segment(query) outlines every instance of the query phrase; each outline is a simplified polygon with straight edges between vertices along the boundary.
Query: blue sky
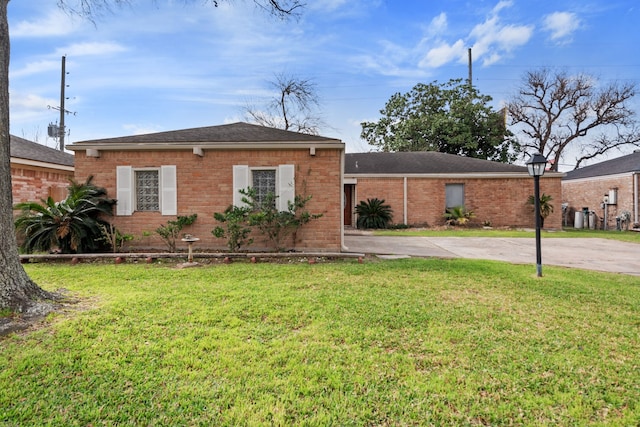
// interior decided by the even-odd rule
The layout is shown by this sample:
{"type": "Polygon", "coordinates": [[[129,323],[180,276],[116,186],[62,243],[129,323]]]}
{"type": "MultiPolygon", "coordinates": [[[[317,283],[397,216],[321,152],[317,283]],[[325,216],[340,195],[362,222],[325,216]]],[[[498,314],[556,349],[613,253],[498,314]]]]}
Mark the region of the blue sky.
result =
{"type": "MultiPolygon", "coordinates": [[[[47,136],[47,125],[58,120],[59,113],[51,108],[59,105],[61,56],[66,54],[66,109],[77,113],[66,117],[67,142],[222,124],[243,120],[242,108],[249,103],[259,105],[274,96],[267,82],[282,72],[315,81],[321,101],[321,113],[328,126],[320,134],[344,140],[348,152],[362,152],[374,149],[360,139],[361,122],[377,120],[386,101],[396,92],[408,92],[416,83],[445,82],[452,78],[466,78],[468,74],[467,48],[473,48],[473,82],[482,93],[493,97],[496,109],[515,92],[526,70],[549,67],[593,74],[605,82],[612,80],[639,81],[640,4],[635,0],[488,0],[395,1],[387,0],[309,0],[299,20],[280,21],[258,10],[251,0],[235,0],[216,8],[206,1],[134,0],[131,5],[104,14],[93,23],[63,13],[53,0],[11,1],[8,8],[12,46],[10,75],[11,133],[53,147],[56,142],[47,136]]],[[[640,113],[640,100],[634,100],[634,108],[640,113]]],[[[571,157],[564,160],[570,170],[571,157]]]]}

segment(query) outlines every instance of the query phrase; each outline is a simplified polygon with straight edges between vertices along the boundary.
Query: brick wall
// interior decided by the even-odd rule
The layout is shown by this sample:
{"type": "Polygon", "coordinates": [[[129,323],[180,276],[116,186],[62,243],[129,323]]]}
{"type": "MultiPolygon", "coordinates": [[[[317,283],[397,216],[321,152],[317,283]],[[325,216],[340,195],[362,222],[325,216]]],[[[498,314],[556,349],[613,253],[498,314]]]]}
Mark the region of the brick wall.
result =
{"type": "MultiPolygon", "coordinates": [[[[519,178],[454,178],[450,179],[422,177],[406,177],[407,198],[407,224],[417,226],[434,226],[444,224],[443,214],[445,210],[445,184],[464,184],[465,206],[475,212],[474,224],[482,225],[486,220],[496,227],[510,226],[519,227],[535,227],[535,219],[531,206],[527,204],[527,198],[534,193],[534,181],[530,176],[519,178]]],[[[393,223],[403,223],[404,215],[404,177],[366,178],[354,176],[357,180],[355,195],[355,203],[371,198],[385,199],[386,203],[390,205],[394,214],[393,223]]],[[[562,228],[561,202],[561,185],[560,176],[541,177],[540,192],[553,196],[554,213],[545,220],[544,228],[557,229],[562,228]]]]}
{"type": "Polygon", "coordinates": [[[66,171],[16,164],[11,164],[12,194],[14,203],[27,202],[33,201],[38,202],[42,199],[47,199],[50,195],[56,201],[63,200],[67,195],[67,188],[69,185],[69,179],[74,177],[73,171],[66,171]]]}
{"type": "MultiPolygon", "coordinates": [[[[214,212],[223,212],[233,202],[233,165],[248,165],[252,167],[276,167],[282,164],[293,164],[296,168],[295,178],[296,194],[313,196],[306,206],[310,213],[323,213],[322,217],[303,226],[298,235],[295,250],[341,251],[341,199],[342,195],[340,166],[341,149],[316,149],[316,156],[310,156],[308,149],[295,150],[209,150],[201,157],[194,155],[191,150],[128,151],[101,151],[99,158],[87,157],[83,151],[76,152],[75,165],[76,180],[84,180],[89,175],[93,175],[95,184],[106,188],[110,197],[116,197],[116,166],[130,166],[135,168],[156,167],[163,165],[176,165],[177,175],[177,199],[178,215],[184,216],[196,213],[198,217],[195,224],[183,230],[201,239],[193,249],[226,249],[226,240],[215,238],[210,232],[219,224],[213,217],[214,212]]],[[[129,245],[134,248],[167,249],[153,231],[169,220],[174,220],[176,216],[164,216],[157,212],[135,212],[130,216],[114,216],[111,220],[122,233],[132,234],[135,238],[129,245]]],[[[256,240],[249,250],[261,250],[266,248],[262,238],[256,234],[256,240]]]]}
{"type": "Polygon", "coordinates": [[[616,217],[620,215],[624,210],[632,213],[632,221],[635,221],[634,214],[633,174],[621,175],[583,179],[570,180],[562,182],[563,201],[568,204],[568,211],[567,218],[570,225],[574,224],[576,210],[580,211],[584,206],[595,212],[597,219],[597,228],[602,228],[605,214],[602,204],[605,194],[608,194],[611,189],[617,189],[617,204],[607,206],[607,229],[616,229],[616,217]]]}

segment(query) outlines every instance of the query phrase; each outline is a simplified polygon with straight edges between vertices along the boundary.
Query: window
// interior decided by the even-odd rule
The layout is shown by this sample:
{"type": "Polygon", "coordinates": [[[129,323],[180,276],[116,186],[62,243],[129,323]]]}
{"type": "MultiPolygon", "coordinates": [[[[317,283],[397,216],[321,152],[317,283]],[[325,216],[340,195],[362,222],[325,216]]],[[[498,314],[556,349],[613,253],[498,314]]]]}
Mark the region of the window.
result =
{"type": "Polygon", "coordinates": [[[117,200],[116,215],[132,215],[134,211],[159,212],[163,215],[177,215],[177,198],[176,165],[163,165],[156,169],[135,169],[130,166],[116,166],[116,196],[117,200]]]}
{"type": "Polygon", "coordinates": [[[135,172],[135,182],[136,204],[135,210],[140,211],[160,211],[159,200],[159,181],[158,170],[140,170],[135,172]]]}
{"type": "Polygon", "coordinates": [[[252,180],[252,187],[255,191],[257,201],[262,204],[269,194],[276,195],[276,169],[271,170],[251,170],[252,180]]]}
{"type": "Polygon", "coordinates": [[[251,187],[255,188],[259,199],[270,192],[276,195],[276,207],[281,211],[287,211],[289,202],[293,202],[295,195],[295,165],[280,165],[269,169],[257,167],[252,169],[247,165],[233,165],[233,204],[236,206],[244,206],[242,200],[243,196],[239,191],[251,187]]]}
{"type": "Polygon", "coordinates": [[[445,187],[446,205],[446,209],[460,206],[464,206],[464,184],[446,184],[445,187]]]}

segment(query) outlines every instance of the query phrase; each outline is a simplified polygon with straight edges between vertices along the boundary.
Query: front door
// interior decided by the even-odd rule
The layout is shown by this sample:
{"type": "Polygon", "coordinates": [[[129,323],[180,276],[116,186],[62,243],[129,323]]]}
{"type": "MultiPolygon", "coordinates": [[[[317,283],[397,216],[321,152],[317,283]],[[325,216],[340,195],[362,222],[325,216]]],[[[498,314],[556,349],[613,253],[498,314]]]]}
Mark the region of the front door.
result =
{"type": "Polygon", "coordinates": [[[343,215],[344,221],[344,226],[349,226],[349,227],[353,226],[353,197],[354,189],[355,185],[351,184],[344,184],[344,211],[343,215]]]}

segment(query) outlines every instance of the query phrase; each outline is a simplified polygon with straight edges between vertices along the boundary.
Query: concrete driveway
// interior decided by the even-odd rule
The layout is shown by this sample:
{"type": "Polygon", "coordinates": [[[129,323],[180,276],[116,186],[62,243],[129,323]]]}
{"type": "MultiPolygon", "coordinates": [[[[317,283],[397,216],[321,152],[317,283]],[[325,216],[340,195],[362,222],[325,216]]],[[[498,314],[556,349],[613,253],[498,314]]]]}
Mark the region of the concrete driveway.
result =
{"type": "MultiPolygon", "coordinates": [[[[345,244],[350,252],[383,255],[404,255],[422,257],[488,259],[523,264],[532,264],[535,269],[536,254],[534,238],[489,238],[467,237],[422,237],[400,236],[376,236],[357,232],[345,234],[345,244]]],[[[640,244],[630,243],[598,238],[553,238],[545,237],[541,239],[542,265],[550,265],[635,275],[640,276],[640,244]]]]}

